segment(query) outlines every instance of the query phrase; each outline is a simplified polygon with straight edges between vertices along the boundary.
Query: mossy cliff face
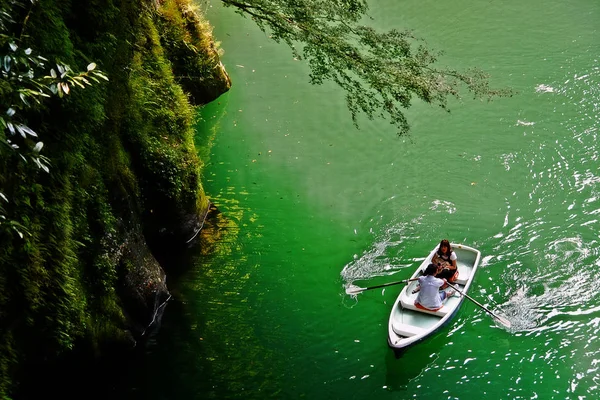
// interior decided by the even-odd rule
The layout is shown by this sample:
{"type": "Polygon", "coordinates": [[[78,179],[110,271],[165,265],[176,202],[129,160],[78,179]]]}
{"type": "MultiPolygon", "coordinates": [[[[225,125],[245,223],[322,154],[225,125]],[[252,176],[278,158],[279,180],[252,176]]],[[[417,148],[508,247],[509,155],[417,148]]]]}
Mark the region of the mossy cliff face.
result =
{"type": "Polygon", "coordinates": [[[91,1],[39,0],[20,14],[23,46],[30,46],[48,59],[64,62],[77,72],[93,61],[109,78],[110,82],[74,90],[66,98],[49,100],[42,111],[28,116],[28,122],[44,142],[43,154],[51,159],[51,171],[47,174],[33,165],[19,162],[15,154],[3,153],[0,159],[0,182],[4,193],[11,201],[5,208],[8,215],[27,229],[23,239],[9,231],[0,228],[0,397],[10,393],[30,362],[54,358],[72,349],[101,354],[106,345],[117,343],[131,345],[142,337],[159,317],[168,294],[164,273],[155,257],[166,254],[160,244],[183,245],[200,227],[209,205],[200,183],[201,162],[193,143],[194,104],[206,103],[227,90],[230,85],[206,26],[192,9],[188,0],[95,0],[91,1]]]}

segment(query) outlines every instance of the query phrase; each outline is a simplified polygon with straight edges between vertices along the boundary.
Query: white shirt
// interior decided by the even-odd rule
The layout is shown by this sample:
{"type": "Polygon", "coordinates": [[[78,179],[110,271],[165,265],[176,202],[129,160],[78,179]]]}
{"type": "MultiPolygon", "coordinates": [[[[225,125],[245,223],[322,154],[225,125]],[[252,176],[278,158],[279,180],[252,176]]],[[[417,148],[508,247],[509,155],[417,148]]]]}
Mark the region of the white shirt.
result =
{"type": "Polygon", "coordinates": [[[444,284],[444,280],[437,278],[432,275],[422,276],[418,278],[420,286],[420,290],[418,294],[416,302],[422,306],[429,309],[437,309],[442,307],[442,301],[439,292],[439,288],[444,284]]]}

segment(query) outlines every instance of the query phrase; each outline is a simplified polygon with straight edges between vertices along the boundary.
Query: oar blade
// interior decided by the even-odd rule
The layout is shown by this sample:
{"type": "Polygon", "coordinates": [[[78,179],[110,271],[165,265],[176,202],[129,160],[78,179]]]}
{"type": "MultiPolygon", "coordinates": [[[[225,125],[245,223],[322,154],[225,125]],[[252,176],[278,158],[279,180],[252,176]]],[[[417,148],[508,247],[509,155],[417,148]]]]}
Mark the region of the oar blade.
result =
{"type": "Polygon", "coordinates": [[[504,326],[505,328],[510,329],[512,326],[511,322],[507,319],[496,314],[493,315],[493,316],[495,320],[496,321],[500,324],[504,326]]]}
{"type": "Polygon", "coordinates": [[[363,292],[363,291],[367,289],[368,288],[364,288],[353,285],[349,285],[346,289],[346,294],[351,295],[356,295],[363,292]]]}

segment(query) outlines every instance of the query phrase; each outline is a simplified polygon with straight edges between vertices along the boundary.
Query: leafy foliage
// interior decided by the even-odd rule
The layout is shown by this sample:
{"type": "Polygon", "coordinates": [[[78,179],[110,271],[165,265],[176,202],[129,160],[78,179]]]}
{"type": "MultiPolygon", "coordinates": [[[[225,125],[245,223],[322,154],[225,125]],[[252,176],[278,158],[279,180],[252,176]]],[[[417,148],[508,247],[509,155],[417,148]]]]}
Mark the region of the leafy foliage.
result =
{"type": "Polygon", "coordinates": [[[17,38],[9,35],[1,35],[0,40],[0,47],[4,49],[4,54],[0,56],[3,61],[1,70],[3,82],[3,87],[7,88],[0,102],[0,106],[7,111],[4,116],[0,115],[0,125],[3,131],[2,143],[11,149],[19,152],[22,160],[27,161],[23,154],[23,145],[29,145],[30,149],[29,158],[34,161],[37,166],[47,172],[49,171],[49,159],[39,154],[43,146],[43,142],[39,141],[37,133],[32,130],[22,116],[24,111],[35,108],[40,105],[44,98],[48,98],[54,95],[61,97],[69,94],[74,86],[84,88],[94,82],[98,83],[100,79],[109,80],[101,71],[95,70],[96,64],[91,62],[87,67],[87,71],[74,74],[69,66],[59,62],[45,74],[47,59],[39,55],[35,55],[31,48],[22,49],[16,44],[17,38]]]}
{"type": "MultiPolygon", "coordinates": [[[[0,49],[0,114],[7,127],[0,129],[0,213],[5,218],[0,223],[0,399],[20,380],[22,389],[35,391],[36,376],[28,368],[42,360],[56,360],[69,354],[99,354],[118,341],[129,346],[147,324],[144,313],[152,308],[153,291],[159,289],[161,271],[147,245],[151,238],[164,238],[167,232],[187,238],[208,202],[200,184],[200,162],[193,143],[195,110],[173,73],[174,67],[163,42],[168,39],[175,48],[186,44],[180,38],[203,29],[185,30],[187,18],[175,27],[169,27],[183,7],[166,6],[173,1],[183,6],[191,0],[99,0],[77,2],[65,0],[0,0],[0,49]],[[159,11],[163,5],[174,19],[165,18],[159,11]],[[35,157],[50,170],[48,174],[34,161],[35,157]],[[107,73],[99,74],[93,60],[107,73]],[[41,150],[53,164],[41,157],[41,150]]],[[[200,40],[194,40],[194,55],[186,59],[190,66],[218,63],[200,40]]],[[[70,377],[57,367],[55,376],[59,382],[70,377]]]]}
{"type": "MultiPolygon", "coordinates": [[[[28,126],[27,114],[39,108],[44,100],[53,96],[62,97],[71,93],[71,88],[75,86],[84,88],[101,79],[108,80],[105,74],[96,69],[96,63],[90,63],[85,72],[74,73],[68,65],[59,62],[51,66],[45,57],[37,54],[29,47],[23,48],[19,46],[20,39],[18,35],[19,29],[25,22],[17,23],[12,16],[19,14],[15,8],[20,7],[26,10],[27,3],[16,0],[0,3],[0,74],[2,93],[0,100],[0,144],[5,149],[0,149],[0,155],[4,151],[14,151],[19,156],[16,160],[26,162],[31,159],[39,169],[49,172],[50,159],[40,153],[44,145],[34,130],[28,126]]],[[[0,226],[14,231],[22,238],[27,229],[20,223],[6,216],[6,210],[0,205],[0,226]]],[[[0,191],[0,196],[6,203],[10,200],[0,191]]],[[[36,0],[30,0],[32,5],[36,0]]],[[[27,13],[24,18],[28,18],[27,13]]]]}
{"type": "Polygon", "coordinates": [[[347,104],[356,126],[358,114],[363,113],[370,119],[377,117],[388,117],[393,125],[397,126],[399,135],[409,132],[409,124],[402,110],[409,108],[414,98],[448,109],[448,97],[460,98],[460,88],[465,88],[477,98],[488,98],[510,94],[509,90],[494,90],[489,87],[488,76],[480,70],[472,69],[463,72],[446,68],[437,68],[435,64],[439,55],[428,49],[409,31],[391,30],[387,32],[377,32],[374,28],[360,24],[368,10],[367,2],[363,0],[222,0],[225,5],[235,7],[239,13],[253,19],[263,31],[268,31],[274,40],[284,42],[290,46],[295,57],[307,59],[311,70],[310,77],[311,83],[320,84],[327,80],[333,81],[345,91],[347,104]]]}

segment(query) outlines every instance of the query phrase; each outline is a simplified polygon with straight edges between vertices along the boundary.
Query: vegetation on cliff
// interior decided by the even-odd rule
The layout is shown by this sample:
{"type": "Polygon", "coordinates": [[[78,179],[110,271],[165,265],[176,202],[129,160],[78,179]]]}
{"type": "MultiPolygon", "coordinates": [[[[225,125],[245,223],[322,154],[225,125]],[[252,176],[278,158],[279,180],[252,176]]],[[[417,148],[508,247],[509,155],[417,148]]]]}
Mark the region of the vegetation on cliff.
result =
{"type": "MultiPolygon", "coordinates": [[[[159,254],[158,241],[181,242],[193,234],[209,205],[199,182],[201,164],[193,145],[194,109],[177,76],[187,76],[185,83],[191,92],[212,94],[213,98],[229,88],[229,81],[219,62],[214,45],[207,46],[207,30],[189,14],[190,1],[155,1],[100,0],[82,3],[65,0],[14,1],[0,0],[0,7],[6,17],[0,25],[2,60],[14,53],[14,46],[44,57],[44,75],[52,77],[66,67],[89,75],[94,62],[111,80],[98,82],[84,89],[75,84],[59,88],[70,95],[44,97],[40,103],[18,110],[21,123],[37,135],[18,139],[5,123],[0,137],[5,144],[0,150],[0,189],[4,220],[0,225],[0,395],[6,395],[22,376],[22,369],[30,361],[53,358],[72,348],[98,350],[106,343],[139,339],[168,295],[162,271],[149,248],[159,254]],[[199,65],[214,72],[209,83],[189,78],[199,65]],[[177,51],[176,68],[167,56],[177,51]],[[19,144],[18,152],[10,144],[19,144]],[[31,162],[36,157],[43,163],[31,162]]],[[[10,80],[5,72],[0,81],[0,112],[13,118],[14,98],[25,88],[22,80],[10,80]]],[[[198,101],[209,101],[210,94],[198,101]]]]}

